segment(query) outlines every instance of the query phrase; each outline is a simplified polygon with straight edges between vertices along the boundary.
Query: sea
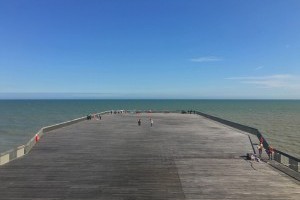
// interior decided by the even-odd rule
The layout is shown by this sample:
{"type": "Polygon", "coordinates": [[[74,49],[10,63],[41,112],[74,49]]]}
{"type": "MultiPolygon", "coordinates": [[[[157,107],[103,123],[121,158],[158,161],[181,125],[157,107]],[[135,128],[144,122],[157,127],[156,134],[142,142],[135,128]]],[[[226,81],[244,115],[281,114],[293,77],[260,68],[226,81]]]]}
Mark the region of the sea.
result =
{"type": "Polygon", "coordinates": [[[259,129],[263,134],[266,139],[273,147],[296,157],[300,158],[300,100],[0,100],[0,152],[4,152],[10,149],[26,143],[40,128],[46,126],[84,116],[93,113],[109,110],[125,109],[128,110],[166,110],[170,111],[195,110],[219,117],[259,129]]]}

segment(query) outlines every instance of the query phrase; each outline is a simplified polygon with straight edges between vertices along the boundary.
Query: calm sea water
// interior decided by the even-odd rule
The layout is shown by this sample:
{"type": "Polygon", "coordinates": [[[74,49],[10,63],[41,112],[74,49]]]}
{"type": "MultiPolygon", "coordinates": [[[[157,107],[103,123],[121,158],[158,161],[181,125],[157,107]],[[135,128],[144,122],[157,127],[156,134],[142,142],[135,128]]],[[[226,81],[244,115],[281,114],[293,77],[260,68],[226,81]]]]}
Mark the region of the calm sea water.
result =
{"type": "Polygon", "coordinates": [[[26,142],[43,126],[50,125],[83,116],[91,113],[115,109],[174,110],[186,110],[191,109],[200,111],[250,126],[257,128],[263,132],[266,138],[274,147],[297,157],[300,157],[300,100],[0,100],[0,153],[26,142]]]}

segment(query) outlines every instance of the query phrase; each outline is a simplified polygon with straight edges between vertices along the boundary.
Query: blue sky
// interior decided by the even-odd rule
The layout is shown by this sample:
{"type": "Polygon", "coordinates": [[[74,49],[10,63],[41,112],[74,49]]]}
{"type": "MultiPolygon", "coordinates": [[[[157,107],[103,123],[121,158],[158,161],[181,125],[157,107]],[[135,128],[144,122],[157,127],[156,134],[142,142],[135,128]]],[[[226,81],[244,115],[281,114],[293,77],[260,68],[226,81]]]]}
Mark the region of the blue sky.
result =
{"type": "Polygon", "coordinates": [[[201,98],[235,98],[300,99],[300,1],[296,0],[243,1],[195,0],[119,0],[105,1],[53,0],[49,1],[29,0],[0,0],[0,98],[201,98]]]}

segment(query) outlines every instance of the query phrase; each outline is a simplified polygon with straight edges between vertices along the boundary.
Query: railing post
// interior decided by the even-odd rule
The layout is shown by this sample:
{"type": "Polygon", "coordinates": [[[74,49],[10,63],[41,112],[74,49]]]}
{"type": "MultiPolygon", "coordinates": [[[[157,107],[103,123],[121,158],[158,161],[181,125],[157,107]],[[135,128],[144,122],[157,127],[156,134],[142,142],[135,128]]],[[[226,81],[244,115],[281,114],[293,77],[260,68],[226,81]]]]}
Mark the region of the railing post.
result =
{"type": "Polygon", "coordinates": [[[281,163],[281,154],[275,151],[274,154],[274,160],[280,163],[281,163]]]}
{"type": "Polygon", "coordinates": [[[17,149],[17,158],[24,156],[25,152],[25,147],[23,144],[21,147],[20,145],[17,149]]]}
{"type": "Polygon", "coordinates": [[[0,165],[3,165],[9,162],[10,161],[9,154],[10,153],[6,153],[8,154],[0,155],[0,165]]]}
{"type": "Polygon", "coordinates": [[[299,170],[299,165],[298,161],[295,160],[291,158],[289,158],[289,168],[290,168],[298,172],[299,170]]]}

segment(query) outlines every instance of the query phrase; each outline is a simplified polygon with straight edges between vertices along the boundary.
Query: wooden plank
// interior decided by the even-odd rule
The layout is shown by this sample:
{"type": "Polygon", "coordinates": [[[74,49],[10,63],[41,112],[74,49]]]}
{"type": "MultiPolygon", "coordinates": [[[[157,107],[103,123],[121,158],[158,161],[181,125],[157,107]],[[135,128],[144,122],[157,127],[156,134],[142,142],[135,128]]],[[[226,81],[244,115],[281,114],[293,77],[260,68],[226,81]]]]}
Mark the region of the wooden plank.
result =
{"type": "Polygon", "coordinates": [[[252,151],[248,136],[196,115],[166,114],[122,114],[102,116],[102,120],[85,121],[47,133],[28,155],[0,167],[0,199],[113,199],[217,199],[297,199],[300,191],[299,184],[283,174],[271,168],[264,163],[250,163],[242,158],[246,153],[252,151]],[[142,126],[137,126],[137,118],[142,118],[142,126]],[[150,117],[154,119],[154,126],[150,127],[150,117]]]}

